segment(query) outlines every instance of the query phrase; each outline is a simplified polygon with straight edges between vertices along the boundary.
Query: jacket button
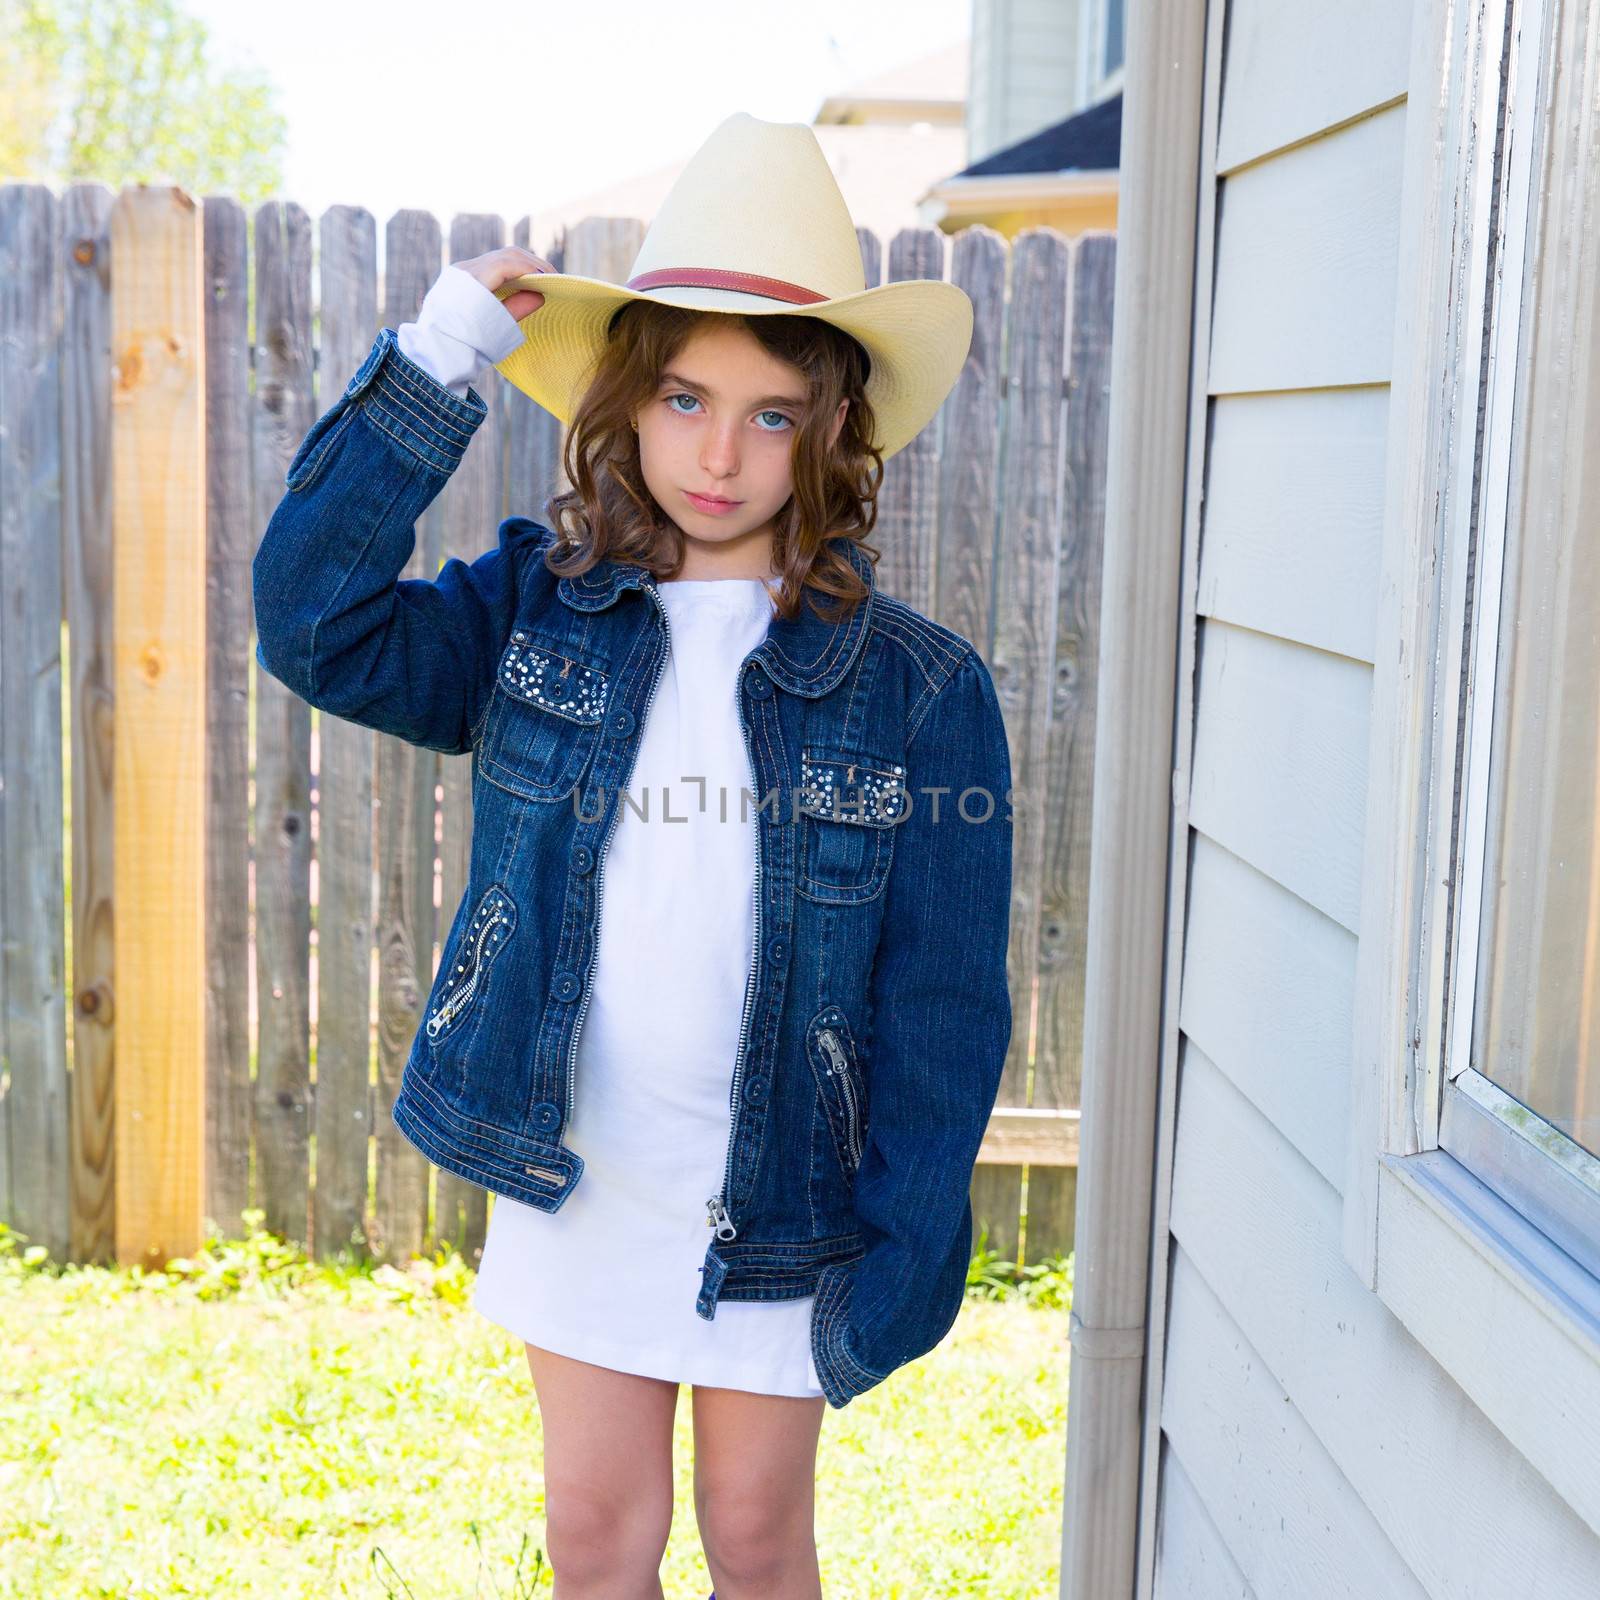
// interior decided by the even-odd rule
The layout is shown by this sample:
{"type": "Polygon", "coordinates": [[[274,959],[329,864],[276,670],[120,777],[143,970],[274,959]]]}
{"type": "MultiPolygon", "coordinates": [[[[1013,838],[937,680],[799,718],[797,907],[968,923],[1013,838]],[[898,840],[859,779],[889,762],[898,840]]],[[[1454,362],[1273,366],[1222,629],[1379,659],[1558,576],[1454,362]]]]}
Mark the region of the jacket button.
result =
{"type": "Polygon", "coordinates": [[[569,683],[558,675],[547,680],[543,685],[543,692],[546,698],[559,703],[565,701],[569,694],[569,683]]]}
{"type": "Polygon", "coordinates": [[[574,872],[580,874],[587,874],[592,868],[594,864],[594,853],[591,847],[585,844],[577,844],[571,854],[571,865],[574,872]]]}
{"type": "Polygon", "coordinates": [[[553,987],[553,992],[558,999],[565,1000],[570,1000],[576,997],[581,988],[580,980],[575,974],[568,972],[563,972],[556,977],[553,987]]]}
{"type": "Polygon", "coordinates": [[[774,936],[768,943],[766,952],[769,961],[776,965],[780,966],[786,961],[788,954],[788,941],[782,936],[774,936]]]}
{"type": "Polygon", "coordinates": [[[555,1127],[560,1119],[559,1107],[551,1102],[538,1102],[533,1109],[535,1125],[543,1129],[549,1129],[555,1127]]]}
{"type": "Polygon", "coordinates": [[[617,736],[625,736],[632,732],[635,722],[634,714],[625,707],[619,707],[611,713],[607,720],[608,731],[617,736]]]}
{"type": "Polygon", "coordinates": [[[766,699],[772,692],[772,683],[759,666],[753,665],[747,674],[747,691],[753,699],[766,699]]]}
{"type": "Polygon", "coordinates": [[[751,1102],[758,1105],[765,1101],[766,1093],[766,1081],[764,1077],[757,1075],[749,1078],[745,1085],[745,1091],[751,1102]]]}

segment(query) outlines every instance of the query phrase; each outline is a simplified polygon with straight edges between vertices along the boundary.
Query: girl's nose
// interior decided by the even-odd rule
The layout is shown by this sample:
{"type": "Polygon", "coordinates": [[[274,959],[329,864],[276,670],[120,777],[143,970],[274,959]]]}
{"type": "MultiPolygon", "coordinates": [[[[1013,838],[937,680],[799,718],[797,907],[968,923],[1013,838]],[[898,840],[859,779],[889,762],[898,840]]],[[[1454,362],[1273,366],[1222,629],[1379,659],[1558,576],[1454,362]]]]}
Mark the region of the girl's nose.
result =
{"type": "Polygon", "coordinates": [[[731,432],[715,431],[708,436],[703,453],[702,464],[706,471],[719,477],[732,475],[738,468],[738,457],[737,446],[731,432]]]}

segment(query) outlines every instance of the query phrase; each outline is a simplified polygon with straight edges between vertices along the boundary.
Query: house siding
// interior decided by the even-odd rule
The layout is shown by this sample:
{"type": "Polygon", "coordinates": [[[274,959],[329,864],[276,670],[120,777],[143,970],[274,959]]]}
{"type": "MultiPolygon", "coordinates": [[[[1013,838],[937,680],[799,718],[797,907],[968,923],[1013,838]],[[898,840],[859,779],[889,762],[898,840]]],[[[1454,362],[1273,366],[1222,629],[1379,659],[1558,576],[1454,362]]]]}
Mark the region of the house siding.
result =
{"type": "Polygon", "coordinates": [[[1392,0],[1233,0],[1222,29],[1213,227],[1199,281],[1213,286],[1205,348],[1203,479],[1193,610],[1193,738],[1178,894],[1183,900],[1172,1181],[1162,1308],[1154,1589],[1157,1596],[1384,1596],[1386,1600],[1594,1594],[1600,1540],[1347,1265],[1340,1247],[1373,660],[1394,642],[1375,638],[1390,368],[1393,357],[1411,15],[1392,0]]]}

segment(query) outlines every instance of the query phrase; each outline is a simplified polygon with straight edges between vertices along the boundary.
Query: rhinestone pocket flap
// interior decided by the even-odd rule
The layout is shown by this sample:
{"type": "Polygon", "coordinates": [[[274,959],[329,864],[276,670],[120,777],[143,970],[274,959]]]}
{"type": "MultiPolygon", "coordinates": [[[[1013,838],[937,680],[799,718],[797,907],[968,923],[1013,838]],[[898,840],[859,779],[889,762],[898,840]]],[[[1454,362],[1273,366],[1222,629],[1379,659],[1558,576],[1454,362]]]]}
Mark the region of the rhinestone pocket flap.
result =
{"type": "Polygon", "coordinates": [[[541,801],[561,800],[573,791],[596,748],[608,706],[609,677],[602,664],[538,641],[524,629],[516,630],[501,656],[489,717],[480,752],[480,772],[493,784],[523,798],[541,801]]]}
{"type": "Polygon", "coordinates": [[[800,782],[796,796],[799,831],[797,890],[807,899],[837,905],[858,905],[877,898],[887,882],[898,824],[910,811],[904,767],[879,760],[869,762],[845,752],[807,747],[802,752],[800,782]]]}
{"type": "Polygon", "coordinates": [[[519,630],[503,653],[498,674],[501,685],[516,698],[583,724],[599,724],[606,711],[608,682],[606,673],[534,642],[519,630]]]}
{"type": "Polygon", "coordinates": [[[831,757],[806,749],[802,755],[799,809],[807,814],[833,821],[888,827],[898,823],[906,812],[906,786],[903,766],[874,766],[842,756],[831,757]]]}

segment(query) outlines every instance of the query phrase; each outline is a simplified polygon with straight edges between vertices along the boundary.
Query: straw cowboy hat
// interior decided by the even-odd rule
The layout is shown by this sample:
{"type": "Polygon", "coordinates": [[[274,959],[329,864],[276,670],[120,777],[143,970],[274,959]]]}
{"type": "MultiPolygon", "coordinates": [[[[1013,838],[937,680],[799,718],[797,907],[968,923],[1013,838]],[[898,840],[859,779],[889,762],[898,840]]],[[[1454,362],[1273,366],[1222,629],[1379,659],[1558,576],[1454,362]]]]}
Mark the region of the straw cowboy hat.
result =
{"type": "Polygon", "coordinates": [[[872,358],[865,393],[878,421],[874,442],[885,459],[909,443],[935,415],[960,373],[971,343],[973,306],[965,291],[946,281],[913,279],[867,288],[855,225],[815,135],[808,124],[769,122],[741,112],[725,119],[683,168],[650,225],[624,285],[567,273],[529,273],[507,282],[495,291],[502,300],[519,290],[536,289],[544,303],[519,321],[526,341],[495,369],[564,423],[571,422],[606,338],[608,321],[617,309],[633,299],[752,316],[778,314],[809,316],[832,324],[854,337],[872,358]]]}

